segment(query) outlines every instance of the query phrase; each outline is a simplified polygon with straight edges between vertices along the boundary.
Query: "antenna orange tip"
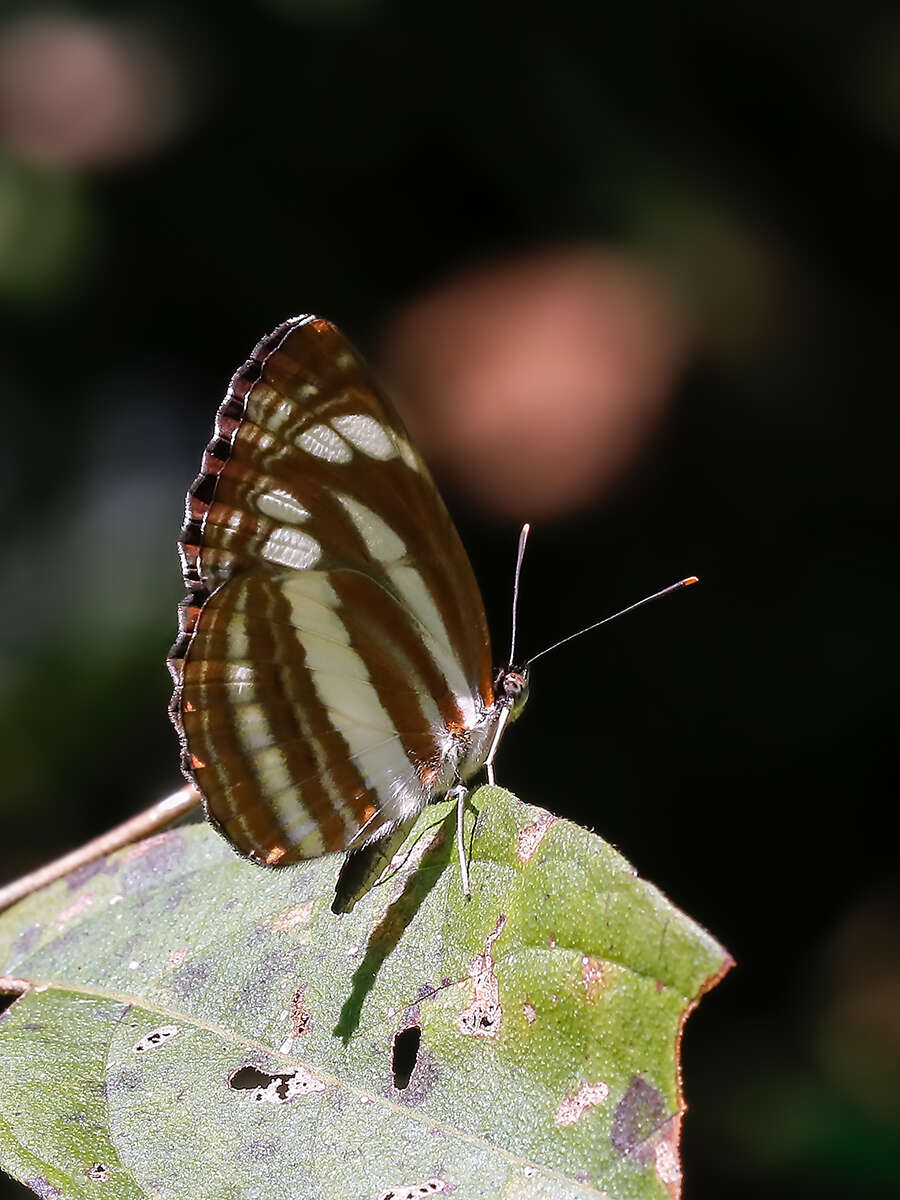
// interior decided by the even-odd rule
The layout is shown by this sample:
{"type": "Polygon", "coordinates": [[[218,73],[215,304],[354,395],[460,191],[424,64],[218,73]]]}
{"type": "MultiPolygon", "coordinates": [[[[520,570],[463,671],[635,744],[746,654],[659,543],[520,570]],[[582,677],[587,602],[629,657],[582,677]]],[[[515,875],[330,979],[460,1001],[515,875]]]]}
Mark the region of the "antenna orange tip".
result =
{"type": "Polygon", "coordinates": [[[698,577],[692,576],[687,578],[682,581],[682,586],[689,586],[695,584],[699,582],[698,577]]]}

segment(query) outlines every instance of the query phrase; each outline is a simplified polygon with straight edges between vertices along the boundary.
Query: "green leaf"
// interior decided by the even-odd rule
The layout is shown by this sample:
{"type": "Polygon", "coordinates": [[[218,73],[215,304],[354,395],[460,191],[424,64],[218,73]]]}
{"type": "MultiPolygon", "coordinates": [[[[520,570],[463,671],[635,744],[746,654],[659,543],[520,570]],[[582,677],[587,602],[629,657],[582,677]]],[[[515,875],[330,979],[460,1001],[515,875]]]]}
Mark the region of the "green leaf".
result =
{"type": "Polygon", "coordinates": [[[331,912],[341,856],[267,871],[237,858],[205,824],[182,827],[126,849],[25,900],[0,919],[0,973],[31,985],[0,1021],[0,1164],[42,1196],[222,1200],[383,1199],[451,1194],[458,1200],[673,1197],[679,1195],[680,1039],[683,1022],[701,994],[731,966],[727,954],[599,838],[487,786],[470,798],[473,900],[463,900],[455,854],[454,804],[433,804],[421,815],[404,850],[405,862],[345,915],[331,912]]]}

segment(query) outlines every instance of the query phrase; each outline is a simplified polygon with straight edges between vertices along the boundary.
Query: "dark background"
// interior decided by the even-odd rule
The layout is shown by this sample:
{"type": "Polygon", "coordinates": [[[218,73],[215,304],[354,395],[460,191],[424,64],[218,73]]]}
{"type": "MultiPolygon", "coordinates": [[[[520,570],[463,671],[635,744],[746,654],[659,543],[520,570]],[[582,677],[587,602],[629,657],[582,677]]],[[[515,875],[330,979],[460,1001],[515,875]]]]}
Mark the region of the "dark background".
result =
{"type": "MultiPolygon", "coordinates": [[[[4,419],[0,458],[4,545],[0,604],[4,878],[38,865],[179,785],[164,663],[182,590],[174,550],[183,500],[229,376],[262,334],[295,311],[317,311],[340,323],[373,361],[390,363],[389,345],[426,359],[430,348],[403,323],[425,296],[459,303],[447,282],[468,271],[481,280],[535,253],[612,253],[665,279],[691,332],[642,442],[578,501],[561,497],[537,523],[525,571],[521,635],[528,651],[692,571],[702,584],[540,663],[528,712],[502,748],[499,779],[527,799],[593,827],[729,948],[739,965],[690,1020],[684,1044],[686,1197],[885,1196],[900,1186],[900,934],[894,813],[896,331],[893,317],[900,125],[900,25],[894,5],[857,3],[417,4],[362,0],[175,5],[6,5],[0,25],[0,63],[15,68],[0,85],[0,361],[4,419]]],[[[465,453],[444,437],[446,496],[470,551],[502,658],[516,530],[529,498],[487,501],[465,453]]]]}

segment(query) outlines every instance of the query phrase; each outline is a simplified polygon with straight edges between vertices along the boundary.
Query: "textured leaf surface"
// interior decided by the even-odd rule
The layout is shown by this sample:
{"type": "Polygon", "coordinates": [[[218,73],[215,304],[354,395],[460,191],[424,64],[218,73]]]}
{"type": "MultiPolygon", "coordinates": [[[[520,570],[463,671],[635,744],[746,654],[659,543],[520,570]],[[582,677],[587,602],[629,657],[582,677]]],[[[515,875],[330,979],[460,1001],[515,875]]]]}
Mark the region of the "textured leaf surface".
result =
{"type": "Polygon", "coordinates": [[[695,1001],[731,964],[725,952],[598,837],[492,787],[471,797],[473,900],[463,902],[455,858],[453,805],[432,805],[419,819],[396,872],[345,915],[331,912],[340,855],[270,872],[238,859],[206,824],[183,827],[126,849],[25,901],[0,918],[0,973],[33,985],[0,1020],[0,1162],[41,1196],[247,1200],[360,1200],[449,1195],[461,1200],[675,1197],[680,1193],[680,1032],[695,1001]]]}

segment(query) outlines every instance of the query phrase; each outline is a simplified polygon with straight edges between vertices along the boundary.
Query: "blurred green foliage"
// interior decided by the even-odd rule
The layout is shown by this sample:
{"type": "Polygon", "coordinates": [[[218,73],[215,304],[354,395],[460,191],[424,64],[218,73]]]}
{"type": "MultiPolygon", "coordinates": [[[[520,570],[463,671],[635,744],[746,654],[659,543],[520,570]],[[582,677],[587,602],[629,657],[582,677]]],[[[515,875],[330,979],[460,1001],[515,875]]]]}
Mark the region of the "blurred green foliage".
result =
{"type": "Polygon", "coordinates": [[[10,303],[23,303],[54,298],[74,286],[90,255],[91,245],[89,214],[80,181],[71,172],[34,168],[18,159],[0,154],[0,295],[10,303]]]}

